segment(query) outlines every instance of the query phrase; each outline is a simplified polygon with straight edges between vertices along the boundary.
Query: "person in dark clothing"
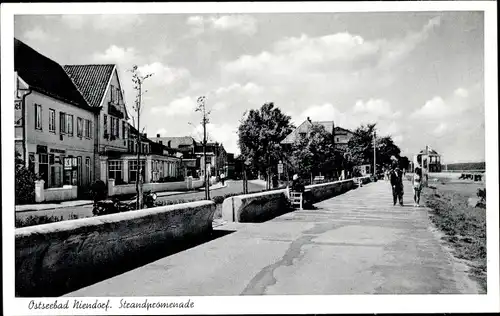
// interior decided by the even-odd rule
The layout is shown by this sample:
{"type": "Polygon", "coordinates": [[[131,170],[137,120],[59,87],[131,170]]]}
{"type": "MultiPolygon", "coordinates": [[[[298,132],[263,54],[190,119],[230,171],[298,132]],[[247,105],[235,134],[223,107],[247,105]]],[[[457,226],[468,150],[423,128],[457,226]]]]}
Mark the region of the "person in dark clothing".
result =
{"type": "Polygon", "coordinates": [[[277,188],[278,186],[278,178],[276,174],[273,174],[272,179],[272,186],[273,188],[277,188]]]}
{"type": "Polygon", "coordinates": [[[399,203],[402,207],[403,205],[403,174],[398,165],[394,166],[390,173],[390,180],[392,188],[393,200],[393,205],[396,205],[396,203],[399,199],[399,203]]]}
{"type": "Polygon", "coordinates": [[[305,191],[305,187],[304,186],[301,182],[297,174],[296,173],[293,177],[291,189],[295,192],[303,192],[305,191]]]}

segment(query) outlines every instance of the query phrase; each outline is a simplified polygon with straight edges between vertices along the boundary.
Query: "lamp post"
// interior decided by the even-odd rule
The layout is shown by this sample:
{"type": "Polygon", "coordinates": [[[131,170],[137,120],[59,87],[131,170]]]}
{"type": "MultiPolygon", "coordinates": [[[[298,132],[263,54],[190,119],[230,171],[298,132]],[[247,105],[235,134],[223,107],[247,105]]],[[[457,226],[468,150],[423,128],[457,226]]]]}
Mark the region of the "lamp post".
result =
{"type": "Polygon", "coordinates": [[[203,157],[204,169],[205,191],[205,196],[206,200],[210,200],[209,183],[209,177],[208,179],[207,174],[206,149],[206,145],[207,141],[206,136],[206,125],[208,122],[208,117],[207,117],[210,112],[208,112],[207,114],[205,105],[206,97],[204,96],[200,96],[197,100],[198,106],[196,110],[202,112],[203,117],[202,121],[203,127],[203,134],[204,132],[203,141],[203,157]]]}
{"type": "Polygon", "coordinates": [[[377,170],[376,165],[376,133],[374,130],[373,135],[373,152],[374,150],[373,157],[373,161],[374,167],[373,172],[375,180],[377,176],[376,175],[377,170]]]}

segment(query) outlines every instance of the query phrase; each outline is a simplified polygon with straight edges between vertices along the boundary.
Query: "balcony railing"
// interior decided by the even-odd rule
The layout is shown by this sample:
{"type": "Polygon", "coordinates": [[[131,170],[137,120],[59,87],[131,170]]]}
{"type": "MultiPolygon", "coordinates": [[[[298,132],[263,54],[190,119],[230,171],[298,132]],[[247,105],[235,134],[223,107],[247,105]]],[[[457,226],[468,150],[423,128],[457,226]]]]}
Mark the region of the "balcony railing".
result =
{"type": "Polygon", "coordinates": [[[117,106],[114,102],[110,101],[109,100],[108,107],[108,114],[109,114],[116,117],[124,119],[124,114],[117,106]]]}

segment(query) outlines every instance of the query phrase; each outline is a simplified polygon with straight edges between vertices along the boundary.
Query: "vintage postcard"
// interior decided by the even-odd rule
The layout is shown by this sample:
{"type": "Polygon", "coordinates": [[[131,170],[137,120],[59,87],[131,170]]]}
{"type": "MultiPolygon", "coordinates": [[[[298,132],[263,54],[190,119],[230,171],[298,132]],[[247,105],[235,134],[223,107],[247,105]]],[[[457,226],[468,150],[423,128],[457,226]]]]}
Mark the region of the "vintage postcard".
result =
{"type": "Polygon", "coordinates": [[[498,122],[496,1],[404,2],[256,3],[146,3],[2,4],[2,174],[4,298],[8,315],[249,314],[456,312],[499,312],[498,122]]]}

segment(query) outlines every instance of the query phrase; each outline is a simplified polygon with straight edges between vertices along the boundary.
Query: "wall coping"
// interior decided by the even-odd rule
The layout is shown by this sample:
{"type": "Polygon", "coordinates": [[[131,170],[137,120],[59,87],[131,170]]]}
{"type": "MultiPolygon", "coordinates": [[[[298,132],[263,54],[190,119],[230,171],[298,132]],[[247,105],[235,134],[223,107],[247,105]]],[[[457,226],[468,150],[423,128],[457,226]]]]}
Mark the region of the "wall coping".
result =
{"type": "Polygon", "coordinates": [[[145,209],[137,211],[131,211],[105,215],[95,217],[76,219],[38,225],[19,228],[15,228],[15,238],[28,236],[34,234],[43,234],[74,230],[80,228],[94,226],[102,224],[113,223],[145,217],[155,214],[173,211],[214,204],[212,201],[194,201],[196,202],[191,202],[145,209]]]}
{"type": "Polygon", "coordinates": [[[309,185],[304,188],[315,188],[330,185],[338,183],[345,183],[347,182],[354,181],[354,177],[353,179],[349,179],[337,181],[330,182],[318,184],[309,185]]]}

